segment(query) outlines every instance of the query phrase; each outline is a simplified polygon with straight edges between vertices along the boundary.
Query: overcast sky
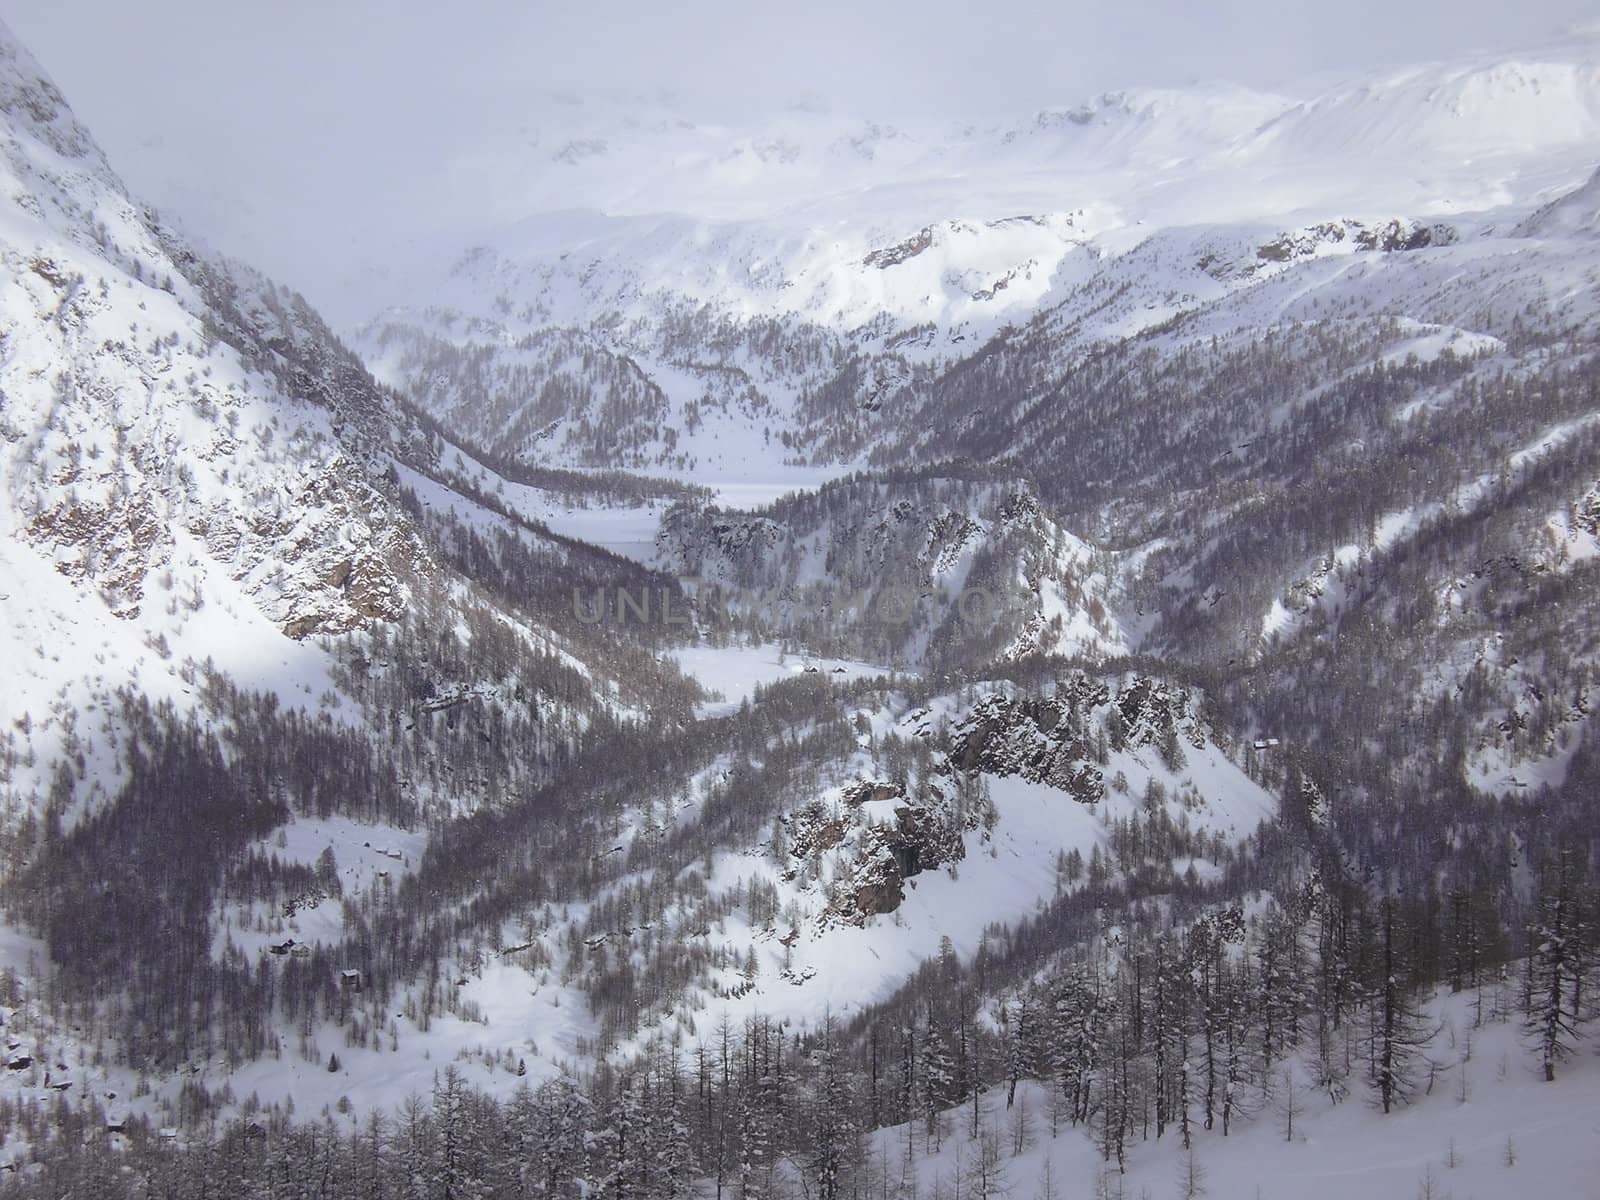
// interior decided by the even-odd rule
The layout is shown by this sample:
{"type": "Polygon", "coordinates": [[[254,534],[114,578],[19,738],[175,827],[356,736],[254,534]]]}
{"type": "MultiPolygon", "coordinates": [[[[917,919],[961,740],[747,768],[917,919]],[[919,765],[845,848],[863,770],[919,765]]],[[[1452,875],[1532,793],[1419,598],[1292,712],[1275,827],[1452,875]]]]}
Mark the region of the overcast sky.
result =
{"type": "Polygon", "coordinates": [[[986,116],[1075,103],[1111,87],[1228,81],[1299,94],[1318,81],[1391,64],[1533,45],[1598,13],[1593,0],[1349,0],[1337,5],[1261,0],[1065,3],[1036,0],[807,0],[781,5],[752,0],[614,0],[610,3],[375,0],[140,0],[7,0],[3,16],[54,77],[132,187],[222,248],[251,258],[323,301],[340,261],[392,240],[399,255],[458,210],[457,228],[470,228],[482,197],[451,194],[450,164],[460,150],[513,132],[551,89],[670,92],[698,112],[732,114],[804,100],[888,118],[927,113],[986,116]]]}

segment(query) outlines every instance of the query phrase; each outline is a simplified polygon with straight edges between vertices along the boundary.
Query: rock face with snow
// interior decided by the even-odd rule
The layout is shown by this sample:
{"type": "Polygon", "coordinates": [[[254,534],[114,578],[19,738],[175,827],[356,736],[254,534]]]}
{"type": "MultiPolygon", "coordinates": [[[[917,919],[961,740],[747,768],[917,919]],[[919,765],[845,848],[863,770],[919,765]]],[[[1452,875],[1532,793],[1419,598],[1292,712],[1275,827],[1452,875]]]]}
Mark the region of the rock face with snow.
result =
{"type": "Polygon", "coordinates": [[[1015,791],[1041,804],[1040,816],[1062,832],[1033,848],[1035,853],[1093,852],[1064,831],[1099,827],[1140,798],[1129,781],[1140,779],[1147,816],[1208,828],[1241,829],[1258,796],[1197,712],[1199,697],[1189,689],[1150,675],[1101,676],[1077,671],[1025,687],[984,684],[970,703],[956,704],[948,696],[895,714],[892,729],[908,731],[931,750],[926,769],[897,779],[863,774],[778,817],[774,846],[784,888],[809,899],[811,938],[827,941],[831,927],[872,927],[875,919],[901,911],[914,887],[960,890],[960,872],[1006,843],[1010,855],[1020,854],[1015,791]]]}
{"type": "Polygon", "coordinates": [[[301,302],[245,269],[197,256],[132,200],[48,80],[8,36],[0,40],[0,110],[8,126],[0,157],[6,203],[0,215],[0,318],[7,350],[0,368],[0,475],[6,490],[4,535],[25,541],[66,576],[99,592],[121,614],[134,616],[155,592],[201,591],[213,571],[244,591],[278,627],[294,637],[347,630],[399,615],[427,556],[395,507],[368,476],[372,456],[392,448],[379,392],[301,302]]]}
{"type": "Polygon", "coordinates": [[[1014,776],[1061,789],[1082,802],[1091,804],[1105,797],[1104,771],[1094,763],[1105,755],[1106,747],[1093,745],[1095,710],[1110,705],[1110,692],[1105,684],[1078,678],[1051,699],[1019,698],[997,695],[976,706],[968,718],[956,727],[950,763],[964,771],[981,771],[1000,776],[1014,776]]]}
{"type": "Polygon", "coordinates": [[[1347,242],[1352,251],[1402,252],[1453,244],[1459,236],[1455,227],[1443,222],[1424,223],[1410,220],[1392,219],[1371,225],[1360,221],[1346,219],[1321,223],[1305,229],[1283,234],[1257,248],[1252,270],[1272,264],[1290,263],[1340,249],[1347,242]]]}
{"type": "Polygon", "coordinates": [[[903,785],[866,782],[845,788],[840,800],[847,816],[854,817],[871,804],[870,812],[881,814],[887,809],[889,818],[872,817],[854,845],[854,861],[834,886],[832,901],[823,919],[834,918],[853,925],[897,910],[904,900],[904,882],[928,870],[958,862],[965,857],[964,833],[981,825],[985,810],[978,808],[962,809],[953,804],[940,782],[934,779],[917,798],[907,796],[903,785]]]}
{"type": "Polygon", "coordinates": [[[1593,536],[1600,535],[1600,484],[1590,490],[1574,505],[1573,525],[1593,536]]]}

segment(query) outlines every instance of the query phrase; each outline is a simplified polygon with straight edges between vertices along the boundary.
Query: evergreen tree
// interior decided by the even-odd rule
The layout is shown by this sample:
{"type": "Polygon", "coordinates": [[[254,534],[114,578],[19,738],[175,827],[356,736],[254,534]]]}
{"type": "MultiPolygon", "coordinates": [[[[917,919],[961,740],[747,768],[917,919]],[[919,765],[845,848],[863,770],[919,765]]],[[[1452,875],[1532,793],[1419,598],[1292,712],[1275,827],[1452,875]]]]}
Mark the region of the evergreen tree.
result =
{"type": "Polygon", "coordinates": [[[1383,1112],[1387,1114],[1397,1105],[1408,1103],[1414,1094],[1418,1072],[1426,1059],[1426,1050],[1437,1030],[1427,1027],[1413,997],[1414,984],[1405,952],[1405,932],[1396,901],[1387,897],[1379,903],[1375,964],[1377,975],[1369,984],[1371,1043],[1369,1058],[1371,1082],[1383,1112]]]}
{"type": "Polygon", "coordinates": [[[1527,936],[1530,948],[1525,1028],[1536,1049],[1545,1081],[1554,1081],[1558,1063],[1572,1052],[1584,1019],[1583,992],[1592,929],[1571,855],[1563,855],[1559,862],[1542,872],[1535,921],[1527,936]]]}

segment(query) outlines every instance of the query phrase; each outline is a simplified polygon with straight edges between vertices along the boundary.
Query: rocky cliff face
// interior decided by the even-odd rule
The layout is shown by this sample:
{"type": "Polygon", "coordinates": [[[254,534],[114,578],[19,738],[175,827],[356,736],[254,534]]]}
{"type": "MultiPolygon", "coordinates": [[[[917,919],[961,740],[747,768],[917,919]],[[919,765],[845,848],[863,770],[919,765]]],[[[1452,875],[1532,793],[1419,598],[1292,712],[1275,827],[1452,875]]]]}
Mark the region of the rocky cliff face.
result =
{"type": "Polygon", "coordinates": [[[1105,797],[1104,773],[1094,760],[1106,757],[1105,740],[1094,719],[1097,708],[1103,718],[1111,703],[1108,686],[1077,676],[1061,694],[1048,698],[995,695],[984,699],[954,730],[948,769],[1016,776],[1062,789],[1083,803],[1093,803],[1105,797]]]}
{"type": "Polygon", "coordinates": [[[896,912],[905,898],[905,882],[927,870],[961,861],[966,853],[962,835],[982,824],[984,807],[957,802],[952,781],[934,778],[916,787],[913,795],[905,783],[879,779],[856,779],[843,786],[834,802],[814,801],[780,820],[791,862],[784,879],[791,881],[824,853],[837,852],[840,868],[827,883],[828,899],[819,917],[822,927],[834,922],[859,926],[873,916],[896,912]]]}
{"type": "Polygon", "coordinates": [[[839,917],[851,923],[898,909],[904,897],[904,882],[924,871],[959,861],[966,856],[962,834],[980,823],[980,811],[962,811],[952,805],[946,784],[931,779],[916,798],[907,795],[904,785],[869,780],[845,789],[844,804],[859,809],[868,804],[889,805],[889,820],[875,820],[866,830],[854,870],[835,890],[832,905],[839,917]]]}
{"type": "Polygon", "coordinates": [[[1591,489],[1573,506],[1573,525],[1592,536],[1600,535],[1600,484],[1591,489]]]}
{"type": "Polygon", "coordinates": [[[1459,233],[1453,226],[1440,222],[1423,222],[1403,217],[1372,223],[1351,219],[1323,222],[1281,234],[1257,248],[1254,262],[1243,267],[1241,272],[1248,274],[1274,264],[1286,264],[1326,254],[1371,251],[1383,253],[1403,252],[1453,244],[1459,240],[1459,233]]]}

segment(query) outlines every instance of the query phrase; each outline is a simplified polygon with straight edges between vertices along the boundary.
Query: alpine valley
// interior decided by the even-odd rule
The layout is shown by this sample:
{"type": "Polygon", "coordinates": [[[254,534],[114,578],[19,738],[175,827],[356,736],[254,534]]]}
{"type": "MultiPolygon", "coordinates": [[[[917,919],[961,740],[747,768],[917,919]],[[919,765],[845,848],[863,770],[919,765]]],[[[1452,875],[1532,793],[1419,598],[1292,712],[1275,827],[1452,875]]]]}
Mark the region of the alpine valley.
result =
{"type": "Polygon", "coordinates": [[[731,123],[621,99],[573,99],[497,166],[526,213],[510,226],[463,230],[449,266],[349,264],[335,327],[292,288],[197,242],[130,193],[49,77],[0,25],[0,720],[0,1197],[543,1197],[549,1200],[991,1200],[996,1197],[1591,1195],[1596,1175],[1600,961],[1600,36],[1375,75],[1301,98],[1223,86],[1113,93],[1009,121],[892,124],[803,107],[731,123]]]}

